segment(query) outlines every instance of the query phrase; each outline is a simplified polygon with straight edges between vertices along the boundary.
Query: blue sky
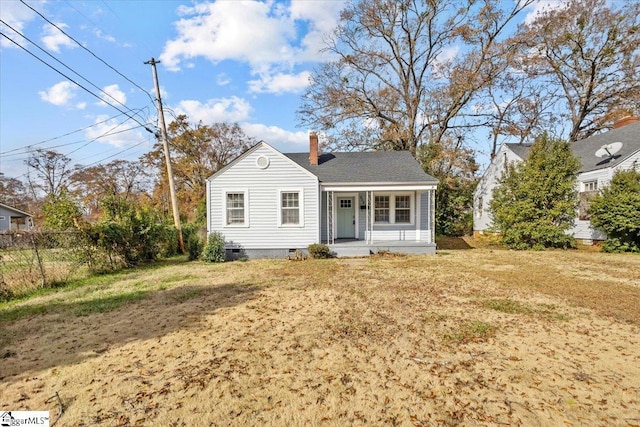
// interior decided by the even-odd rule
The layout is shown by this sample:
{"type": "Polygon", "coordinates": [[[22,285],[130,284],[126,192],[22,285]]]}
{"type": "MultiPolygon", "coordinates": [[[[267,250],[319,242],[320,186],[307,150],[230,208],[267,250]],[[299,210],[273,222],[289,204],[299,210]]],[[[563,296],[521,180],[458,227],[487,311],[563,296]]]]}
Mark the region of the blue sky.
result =
{"type": "MultiPolygon", "coordinates": [[[[158,72],[168,123],[175,114],[187,114],[191,120],[206,123],[228,121],[240,123],[246,133],[285,151],[303,151],[307,149],[307,129],[296,128],[295,113],[311,69],[324,58],[318,54],[323,36],[335,26],[343,1],[270,2],[226,1],[194,3],[187,1],[24,1],[83,45],[84,49],[18,0],[1,0],[0,19],[32,41],[28,42],[6,25],[0,24],[2,33],[88,89],[153,128],[157,119],[155,104],[136,84],[154,96],[151,68],[143,63],[153,57],[160,61],[158,72]],[[122,74],[126,79],[94,57],[92,53],[122,74]]],[[[9,176],[18,176],[26,171],[24,164],[29,146],[54,149],[71,157],[75,163],[84,165],[121,158],[135,159],[149,150],[154,143],[153,136],[133,120],[82,89],[5,38],[0,36],[0,171],[9,176]]]]}
{"type": "Polygon", "coordinates": [[[334,28],[344,2],[339,0],[261,1],[228,0],[208,2],[135,0],[131,1],[94,0],[40,1],[0,0],[1,32],[25,49],[0,35],[0,172],[11,177],[19,177],[27,171],[24,165],[29,147],[54,149],[71,157],[75,163],[85,166],[118,158],[136,159],[152,147],[155,138],[140,125],[155,128],[157,117],[150,66],[143,63],[153,57],[160,61],[158,72],[168,123],[176,114],[187,114],[191,121],[209,124],[219,121],[239,122],[248,135],[264,140],[283,152],[307,151],[308,130],[296,126],[295,113],[312,68],[328,58],[320,53],[322,38],[334,28]],[[85,87],[135,118],[137,122],[84,90],[28,53],[32,53],[85,87]],[[70,39],[27,6],[34,9],[74,39],[70,39]],[[14,30],[27,37],[30,43],[14,30]]]}

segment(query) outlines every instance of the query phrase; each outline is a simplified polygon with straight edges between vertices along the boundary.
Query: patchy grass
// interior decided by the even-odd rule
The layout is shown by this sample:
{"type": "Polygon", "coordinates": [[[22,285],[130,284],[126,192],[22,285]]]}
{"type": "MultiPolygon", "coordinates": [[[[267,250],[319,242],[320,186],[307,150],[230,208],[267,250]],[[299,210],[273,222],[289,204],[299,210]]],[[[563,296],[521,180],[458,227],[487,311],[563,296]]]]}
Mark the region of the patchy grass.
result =
{"type": "Polygon", "coordinates": [[[57,415],[58,403],[49,397],[59,394],[64,410],[58,426],[165,425],[579,425],[633,425],[640,410],[640,256],[612,255],[583,251],[518,252],[477,247],[472,250],[449,248],[446,256],[399,256],[301,261],[267,260],[215,264],[175,262],[70,283],[67,287],[39,291],[0,307],[0,410],[46,409],[57,415]]]}
{"type": "Polygon", "coordinates": [[[451,333],[445,335],[445,339],[458,343],[481,342],[493,335],[496,329],[495,327],[485,322],[477,320],[471,320],[463,323],[458,329],[451,333]]]}

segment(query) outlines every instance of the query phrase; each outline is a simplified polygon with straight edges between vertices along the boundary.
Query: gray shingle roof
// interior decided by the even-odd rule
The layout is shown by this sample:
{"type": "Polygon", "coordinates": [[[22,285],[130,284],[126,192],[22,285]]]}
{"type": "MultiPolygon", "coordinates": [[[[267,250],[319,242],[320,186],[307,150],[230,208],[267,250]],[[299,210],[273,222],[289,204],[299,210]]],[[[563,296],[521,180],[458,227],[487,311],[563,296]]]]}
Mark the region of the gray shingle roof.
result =
{"type": "MultiPolygon", "coordinates": [[[[571,147],[574,155],[580,160],[581,164],[580,173],[617,166],[617,165],[625,160],[634,153],[640,150],[640,122],[638,122],[615,129],[572,143],[571,147]],[[595,156],[596,151],[604,145],[609,144],[615,142],[622,142],[622,148],[612,158],[600,158],[595,156]]],[[[531,144],[520,144],[508,143],[507,147],[524,160],[527,157],[531,148],[531,144]]]]}
{"type": "Polygon", "coordinates": [[[343,152],[320,154],[317,167],[309,164],[309,153],[283,153],[289,158],[318,177],[321,182],[330,183],[437,183],[437,179],[425,173],[420,165],[408,151],[380,151],[376,152],[343,152]]]}
{"type": "Polygon", "coordinates": [[[614,167],[626,159],[634,153],[640,150],[640,122],[638,122],[605,132],[576,142],[572,144],[572,148],[575,155],[580,159],[582,166],[579,172],[584,172],[612,167],[614,167]],[[604,145],[609,144],[615,142],[623,142],[622,148],[611,158],[599,158],[595,156],[595,152],[604,145]]]}
{"type": "Polygon", "coordinates": [[[508,148],[521,158],[523,160],[528,157],[529,152],[532,145],[532,144],[528,143],[524,144],[511,143],[507,143],[508,148]]]}

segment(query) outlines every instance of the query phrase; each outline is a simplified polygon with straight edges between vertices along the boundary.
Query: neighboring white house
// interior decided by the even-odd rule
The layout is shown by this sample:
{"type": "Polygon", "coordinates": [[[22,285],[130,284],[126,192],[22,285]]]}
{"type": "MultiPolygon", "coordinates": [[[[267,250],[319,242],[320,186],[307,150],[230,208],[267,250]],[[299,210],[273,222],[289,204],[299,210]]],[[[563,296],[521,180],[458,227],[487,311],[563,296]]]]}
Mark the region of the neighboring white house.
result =
{"type": "MultiPolygon", "coordinates": [[[[640,169],[640,120],[627,118],[623,121],[618,122],[613,130],[575,142],[571,145],[574,155],[580,160],[581,164],[577,178],[577,183],[580,200],[574,227],[570,232],[576,239],[589,243],[594,240],[604,240],[606,236],[591,227],[587,211],[589,197],[608,185],[616,171],[634,168],[640,169]],[[599,157],[595,153],[602,147],[616,142],[622,143],[620,150],[611,156],[599,157]]],[[[474,236],[490,230],[492,224],[489,208],[489,204],[493,195],[493,191],[504,172],[507,164],[524,160],[528,155],[532,144],[503,144],[480,180],[474,194],[474,236]]]]}
{"type": "Polygon", "coordinates": [[[9,231],[28,231],[32,226],[32,215],[28,213],[8,205],[0,203],[0,232],[9,231]]]}
{"type": "Polygon", "coordinates": [[[295,251],[306,251],[307,246],[314,243],[326,243],[339,255],[365,255],[382,250],[416,253],[435,253],[434,227],[436,179],[426,174],[409,152],[372,152],[318,153],[318,136],[312,133],[310,137],[310,153],[283,154],[264,142],[260,142],[242,154],[207,180],[207,233],[218,231],[224,234],[228,258],[246,257],[284,257],[295,251]]]}

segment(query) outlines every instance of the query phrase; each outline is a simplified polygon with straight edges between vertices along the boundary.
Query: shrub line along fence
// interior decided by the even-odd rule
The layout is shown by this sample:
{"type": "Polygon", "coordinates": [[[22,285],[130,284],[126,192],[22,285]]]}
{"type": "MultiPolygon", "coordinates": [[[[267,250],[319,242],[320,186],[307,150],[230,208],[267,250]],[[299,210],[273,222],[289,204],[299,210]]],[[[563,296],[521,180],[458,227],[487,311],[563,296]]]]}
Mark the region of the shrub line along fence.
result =
{"type": "MultiPolygon", "coordinates": [[[[7,300],[26,294],[38,288],[53,287],[97,273],[114,271],[159,258],[178,254],[174,228],[158,225],[158,231],[154,233],[147,229],[141,230],[117,229],[112,223],[106,226],[66,231],[41,230],[0,233],[0,301],[7,300]]],[[[189,230],[188,237],[193,240],[198,238],[194,230],[189,230]]]]}

